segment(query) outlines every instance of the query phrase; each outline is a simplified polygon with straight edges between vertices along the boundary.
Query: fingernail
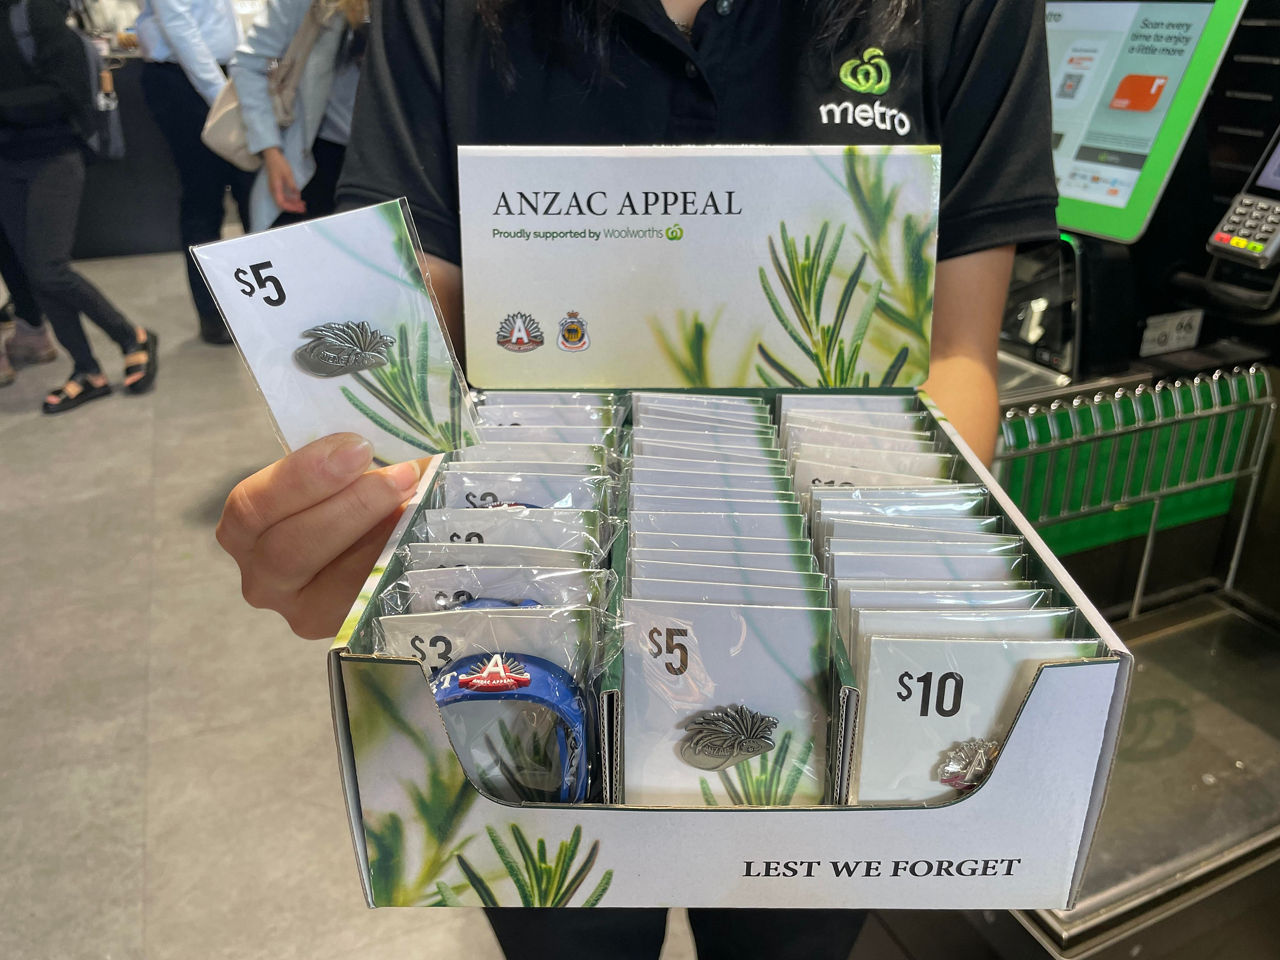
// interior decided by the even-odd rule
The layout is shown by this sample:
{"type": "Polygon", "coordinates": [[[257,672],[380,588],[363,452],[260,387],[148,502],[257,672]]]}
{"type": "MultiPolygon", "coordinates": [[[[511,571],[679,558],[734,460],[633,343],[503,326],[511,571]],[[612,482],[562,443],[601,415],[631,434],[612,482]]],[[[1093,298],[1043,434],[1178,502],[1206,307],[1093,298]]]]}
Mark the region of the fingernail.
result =
{"type": "Polygon", "coordinates": [[[399,491],[407,492],[415,487],[421,476],[421,472],[417,461],[407,461],[388,468],[386,472],[399,491]]]}
{"type": "Polygon", "coordinates": [[[372,445],[368,440],[353,434],[333,449],[326,459],[325,466],[334,477],[347,477],[363,471],[372,460],[372,445]]]}

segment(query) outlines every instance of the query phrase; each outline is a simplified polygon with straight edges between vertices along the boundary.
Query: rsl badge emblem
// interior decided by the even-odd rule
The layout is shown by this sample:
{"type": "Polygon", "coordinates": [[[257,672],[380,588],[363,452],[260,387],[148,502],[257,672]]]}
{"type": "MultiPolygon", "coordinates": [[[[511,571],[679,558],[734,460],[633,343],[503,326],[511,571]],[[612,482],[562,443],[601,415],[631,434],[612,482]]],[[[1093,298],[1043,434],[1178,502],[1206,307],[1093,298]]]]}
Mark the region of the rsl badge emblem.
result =
{"type": "Polygon", "coordinates": [[[586,349],[590,344],[586,323],[576,311],[568,311],[564,319],[560,320],[558,343],[560,349],[569,352],[578,352],[586,349]]]}
{"type": "Polygon", "coordinates": [[[497,344],[513,352],[529,352],[543,345],[544,336],[539,324],[530,314],[518,312],[506,316],[499,325],[497,333],[497,344]]]}

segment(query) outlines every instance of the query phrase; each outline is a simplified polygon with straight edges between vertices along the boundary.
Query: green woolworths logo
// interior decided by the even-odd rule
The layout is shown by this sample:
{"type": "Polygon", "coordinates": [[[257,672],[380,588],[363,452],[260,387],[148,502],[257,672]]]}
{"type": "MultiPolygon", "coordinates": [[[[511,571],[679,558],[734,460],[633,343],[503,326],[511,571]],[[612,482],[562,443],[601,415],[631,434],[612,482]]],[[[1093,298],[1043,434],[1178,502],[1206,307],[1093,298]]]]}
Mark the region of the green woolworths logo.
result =
{"type": "Polygon", "coordinates": [[[856,93],[879,95],[889,91],[891,80],[890,68],[880,48],[870,47],[863,52],[861,59],[854,58],[847,61],[840,67],[839,80],[856,93]]]}

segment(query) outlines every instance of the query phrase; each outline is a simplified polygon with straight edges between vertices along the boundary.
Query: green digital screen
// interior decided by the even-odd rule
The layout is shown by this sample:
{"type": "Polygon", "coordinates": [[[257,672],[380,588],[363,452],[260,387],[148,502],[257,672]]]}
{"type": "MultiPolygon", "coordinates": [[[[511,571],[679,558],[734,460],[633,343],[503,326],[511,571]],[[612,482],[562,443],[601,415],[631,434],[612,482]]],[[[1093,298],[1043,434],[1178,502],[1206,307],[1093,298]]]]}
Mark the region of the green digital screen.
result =
{"type": "Polygon", "coordinates": [[[1046,15],[1052,106],[1054,164],[1060,198],[1057,212],[1060,228],[1127,243],[1140,238],[1169,179],[1247,0],[1166,0],[1162,2],[1133,2],[1129,0],[1047,0],[1046,15]]]}

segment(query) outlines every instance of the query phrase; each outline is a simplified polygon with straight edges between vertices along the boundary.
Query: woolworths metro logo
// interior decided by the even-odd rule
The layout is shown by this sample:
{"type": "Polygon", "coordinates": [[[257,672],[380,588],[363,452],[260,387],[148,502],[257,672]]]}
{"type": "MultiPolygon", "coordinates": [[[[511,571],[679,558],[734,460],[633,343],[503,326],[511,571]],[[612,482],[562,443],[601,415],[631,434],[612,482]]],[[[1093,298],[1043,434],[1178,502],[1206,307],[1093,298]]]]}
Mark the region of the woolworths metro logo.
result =
{"type": "Polygon", "coordinates": [[[882,50],[871,46],[863,52],[862,59],[850,59],[841,66],[838,77],[845,86],[857,93],[879,95],[889,91],[891,80],[891,72],[882,50]]]}
{"type": "MultiPolygon", "coordinates": [[[[881,130],[892,131],[901,137],[908,136],[912,127],[910,118],[896,108],[886,106],[878,98],[873,103],[848,101],[820,104],[818,108],[822,123],[853,124],[866,128],[874,127],[881,130]]],[[[861,58],[853,58],[843,63],[838,74],[840,82],[854,93],[878,96],[887,92],[891,85],[891,70],[882,50],[874,46],[863,51],[861,58]]]]}

